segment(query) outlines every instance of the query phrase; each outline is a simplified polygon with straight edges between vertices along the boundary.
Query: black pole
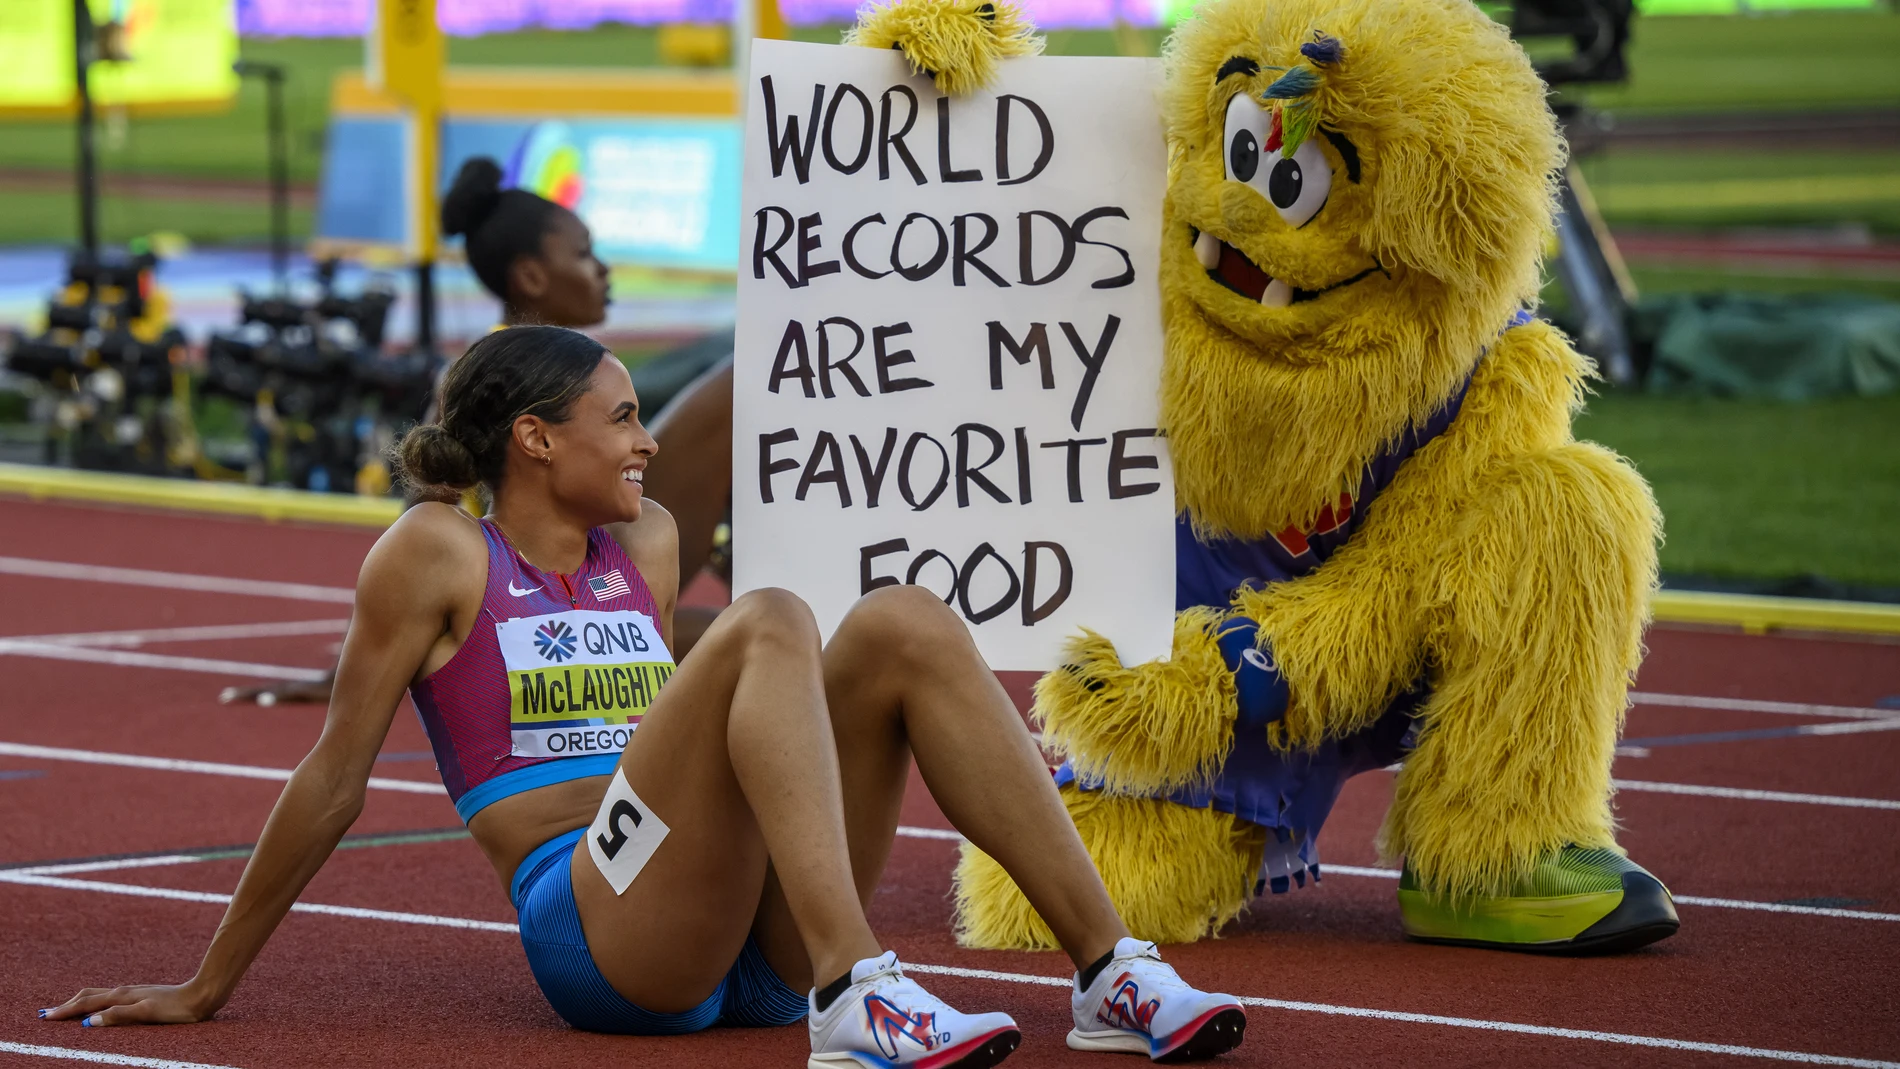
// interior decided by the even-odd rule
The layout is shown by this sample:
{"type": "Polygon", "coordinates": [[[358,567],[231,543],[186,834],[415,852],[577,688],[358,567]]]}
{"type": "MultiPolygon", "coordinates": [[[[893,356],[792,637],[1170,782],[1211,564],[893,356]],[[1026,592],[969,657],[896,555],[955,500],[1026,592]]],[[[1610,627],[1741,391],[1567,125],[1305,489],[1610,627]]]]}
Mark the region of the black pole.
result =
{"type": "Polygon", "coordinates": [[[434,350],[435,338],[435,299],[433,283],[433,262],[423,261],[416,265],[417,319],[415,345],[418,351],[431,354],[434,350]]]}
{"type": "Polygon", "coordinates": [[[239,76],[256,76],[264,79],[267,95],[267,120],[270,158],[271,203],[271,252],[274,283],[280,297],[288,297],[289,208],[288,141],[283,99],[286,68],[281,64],[240,61],[233,66],[239,76]]]}
{"type": "Polygon", "coordinates": [[[78,154],[77,158],[81,244],[88,256],[96,261],[99,247],[97,169],[95,152],[94,110],[89,84],[89,69],[95,34],[88,0],[73,0],[76,84],[78,111],[77,126],[78,154]]]}

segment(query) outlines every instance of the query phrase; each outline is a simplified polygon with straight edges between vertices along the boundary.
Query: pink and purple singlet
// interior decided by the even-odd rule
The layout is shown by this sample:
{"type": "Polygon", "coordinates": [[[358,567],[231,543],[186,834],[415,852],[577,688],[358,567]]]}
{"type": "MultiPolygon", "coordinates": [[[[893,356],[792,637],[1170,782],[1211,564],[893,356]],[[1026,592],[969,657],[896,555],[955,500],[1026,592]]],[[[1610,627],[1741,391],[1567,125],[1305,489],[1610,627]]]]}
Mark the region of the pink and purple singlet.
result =
{"type": "Polygon", "coordinates": [[[539,570],[522,558],[496,524],[480,521],[488,549],[488,572],[482,608],[465,642],[447,664],[409,688],[449,795],[465,824],[480,809],[511,794],[572,779],[611,774],[633,730],[675,667],[657,625],[657,610],[645,581],[617,541],[603,527],[590,530],[586,558],[572,577],[539,570]]]}

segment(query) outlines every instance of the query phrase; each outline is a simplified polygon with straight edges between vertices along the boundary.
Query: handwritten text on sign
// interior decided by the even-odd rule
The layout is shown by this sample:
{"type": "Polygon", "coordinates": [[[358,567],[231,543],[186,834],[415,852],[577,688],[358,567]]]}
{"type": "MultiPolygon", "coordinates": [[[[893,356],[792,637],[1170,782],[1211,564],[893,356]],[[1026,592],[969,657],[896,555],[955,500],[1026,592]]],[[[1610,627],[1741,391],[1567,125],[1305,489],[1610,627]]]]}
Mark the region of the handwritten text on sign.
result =
{"type": "Polygon", "coordinates": [[[752,51],[746,135],[735,388],[735,587],[785,586],[806,598],[827,635],[863,592],[907,582],[929,587],[966,618],[993,668],[1046,669],[1058,664],[1062,642],[1085,626],[1111,638],[1128,664],[1168,654],[1173,606],[1173,485],[1164,441],[1156,434],[1161,336],[1156,280],[1164,167],[1151,61],[1114,58],[1041,58],[1010,61],[988,92],[946,98],[890,51],[761,40],[752,51]]]}

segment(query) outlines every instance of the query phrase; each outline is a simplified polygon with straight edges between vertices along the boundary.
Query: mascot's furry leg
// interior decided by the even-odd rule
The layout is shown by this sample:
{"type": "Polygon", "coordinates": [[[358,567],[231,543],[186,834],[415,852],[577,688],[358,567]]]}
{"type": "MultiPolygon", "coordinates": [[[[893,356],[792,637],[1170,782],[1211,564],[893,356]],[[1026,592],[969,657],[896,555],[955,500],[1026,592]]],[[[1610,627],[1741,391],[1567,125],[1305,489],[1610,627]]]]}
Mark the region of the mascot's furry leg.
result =
{"type": "MultiPolygon", "coordinates": [[[[1194,809],[1164,800],[1118,796],[1101,791],[1081,791],[1070,785],[1061,791],[1065,802],[1117,908],[1131,932],[1139,938],[1162,943],[1186,943],[1207,937],[1236,915],[1251,898],[1265,834],[1263,830],[1214,809],[1194,809]]],[[[1052,949],[1058,946],[1049,929],[998,863],[966,842],[955,878],[960,943],[979,948],[1052,949]]]]}
{"type": "Polygon", "coordinates": [[[1589,444],[1568,443],[1514,460],[1483,485],[1441,581],[1450,610],[1437,645],[1441,661],[1416,748],[1406,759],[1381,839],[1385,852],[1407,859],[1399,896],[1408,933],[1432,941],[1604,952],[1642,944],[1674,931],[1678,922],[1665,888],[1615,848],[1608,779],[1630,674],[1639,662],[1647,592],[1653,581],[1653,503],[1640,479],[1610,453],[1589,444]]]}

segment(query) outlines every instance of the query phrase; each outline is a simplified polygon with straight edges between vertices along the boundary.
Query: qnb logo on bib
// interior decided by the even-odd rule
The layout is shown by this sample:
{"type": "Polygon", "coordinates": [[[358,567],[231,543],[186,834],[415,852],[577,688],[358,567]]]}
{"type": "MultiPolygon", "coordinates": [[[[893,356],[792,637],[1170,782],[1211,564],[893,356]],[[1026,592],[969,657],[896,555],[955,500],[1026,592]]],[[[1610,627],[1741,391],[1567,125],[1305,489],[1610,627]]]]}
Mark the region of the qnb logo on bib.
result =
{"type": "Polygon", "coordinates": [[[675,667],[653,620],[642,612],[572,610],[497,623],[497,640],[508,675],[513,752],[520,756],[555,757],[619,752],[675,667]]]}
{"type": "Polygon", "coordinates": [[[574,654],[576,642],[572,629],[565,622],[551,621],[536,629],[534,636],[534,641],[537,653],[543,658],[557,663],[571,658],[574,654]]]}

